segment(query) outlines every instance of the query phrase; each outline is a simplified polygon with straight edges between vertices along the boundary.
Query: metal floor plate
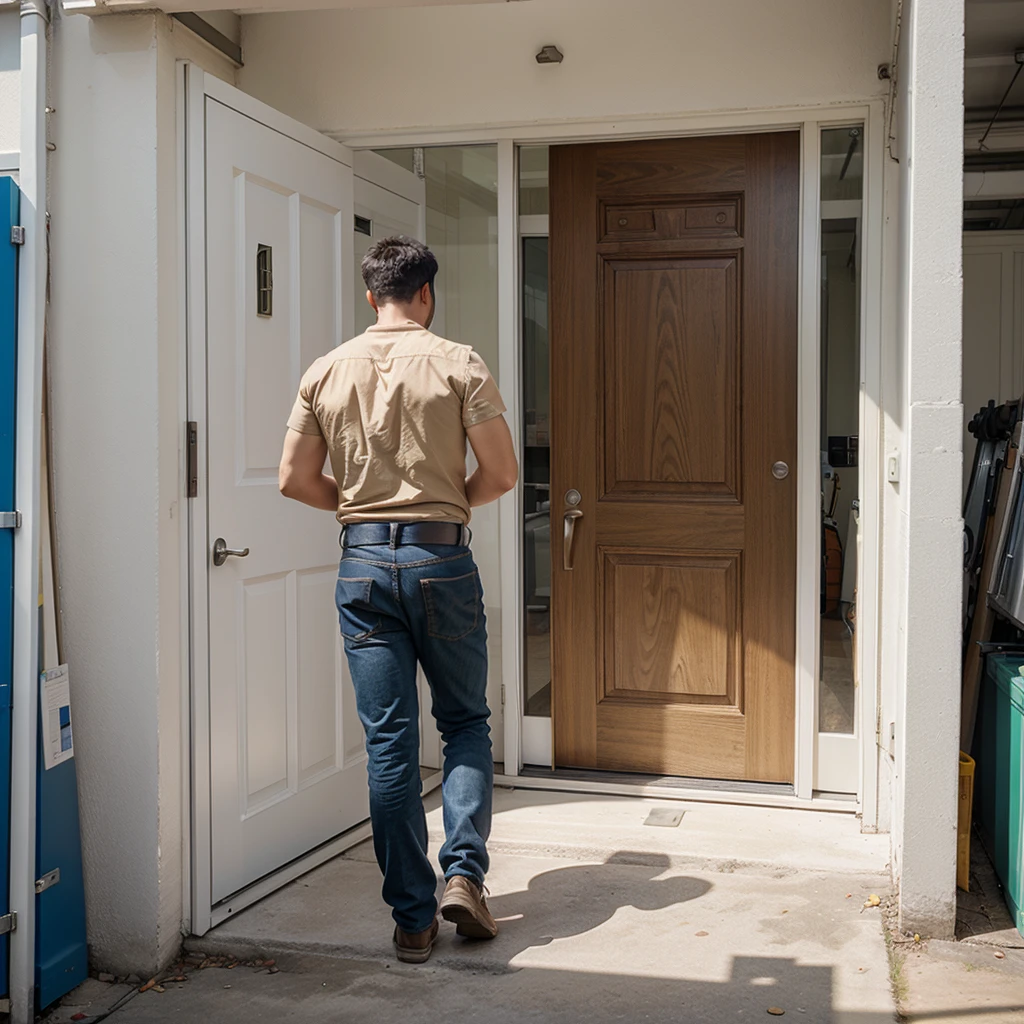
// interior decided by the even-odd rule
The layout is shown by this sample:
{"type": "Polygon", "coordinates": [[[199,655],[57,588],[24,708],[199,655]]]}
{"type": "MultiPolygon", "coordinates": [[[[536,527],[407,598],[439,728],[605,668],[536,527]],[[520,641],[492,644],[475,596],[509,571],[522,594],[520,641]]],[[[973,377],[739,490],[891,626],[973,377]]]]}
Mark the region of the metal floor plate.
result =
{"type": "Polygon", "coordinates": [[[673,808],[665,807],[659,807],[651,809],[644,823],[646,826],[669,827],[677,827],[680,823],[683,817],[684,811],[673,808]]]}

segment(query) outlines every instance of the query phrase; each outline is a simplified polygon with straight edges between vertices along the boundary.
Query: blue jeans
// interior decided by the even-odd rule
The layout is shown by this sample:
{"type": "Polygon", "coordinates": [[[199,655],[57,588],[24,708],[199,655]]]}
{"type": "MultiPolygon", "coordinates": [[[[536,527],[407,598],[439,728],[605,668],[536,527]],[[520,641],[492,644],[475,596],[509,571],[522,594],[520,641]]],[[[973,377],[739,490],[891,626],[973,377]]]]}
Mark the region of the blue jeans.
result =
{"type": "Polygon", "coordinates": [[[446,839],[439,856],[445,879],[462,874],[482,886],[489,863],[486,845],[491,823],[493,767],[486,697],[487,669],[486,627],[479,574],[469,548],[459,546],[345,546],[335,592],[341,631],[356,694],[358,712],[365,730],[374,850],[384,878],[382,893],[397,925],[409,933],[429,929],[437,913],[435,872],[427,856],[427,826],[421,797],[417,663],[422,665],[432,696],[432,712],[444,741],[443,810],[446,839]]]}

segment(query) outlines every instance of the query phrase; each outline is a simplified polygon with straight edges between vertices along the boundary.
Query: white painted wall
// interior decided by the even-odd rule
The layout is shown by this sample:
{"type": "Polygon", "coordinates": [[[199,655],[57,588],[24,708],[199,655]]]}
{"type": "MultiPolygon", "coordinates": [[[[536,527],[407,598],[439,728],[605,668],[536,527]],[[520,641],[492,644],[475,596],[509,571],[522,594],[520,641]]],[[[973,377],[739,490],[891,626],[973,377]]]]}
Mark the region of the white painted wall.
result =
{"type": "Polygon", "coordinates": [[[960,512],[962,460],[961,345],[962,68],[964,0],[907,0],[903,7],[898,144],[900,176],[899,265],[902,273],[894,383],[896,387],[887,441],[900,443],[902,466],[897,500],[886,503],[887,587],[896,587],[895,619],[884,621],[883,646],[895,646],[896,733],[893,840],[894,868],[901,889],[900,926],[933,937],[952,937],[955,924],[955,870],[959,728],[962,523],[960,512]]]}
{"type": "Polygon", "coordinates": [[[182,914],[182,708],[179,443],[182,433],[178,305],[179,217],[176,191],[175,58],[186,55],[227,77],[234,73],[186,30],[159,14],[100,18],[65,17],[54,24],[51,195],[52,283],[49,334],[57,515],[66,651],[73,687],[90,949],[94,967],[148,976],[172,956],[180,943],[182,914]]]}
{"type": "Polygon", "coordinates": [[[12,159],[3,155],[18,153],[20,141],[20,15],[16,6],[0,8],[0,175],[12,169],[12,159]]]}
{"type": "Polygon", "coordinates": [[[313,126],[349,137],[392,129],[487,126],[578,118],[610,119],[616,117],[837,102],[885,95],[875,69],[890,55],[889,0],[774,0],[770,4],[735,0],[547,0],[543,2],[424,8],[397,11],[365,10],[243,16],[244,67],[238,85],[264,101],[313,126]],[[533,55],[546,43],[558,44],[566,56],[562,65],[538,66],[533,55]]]}

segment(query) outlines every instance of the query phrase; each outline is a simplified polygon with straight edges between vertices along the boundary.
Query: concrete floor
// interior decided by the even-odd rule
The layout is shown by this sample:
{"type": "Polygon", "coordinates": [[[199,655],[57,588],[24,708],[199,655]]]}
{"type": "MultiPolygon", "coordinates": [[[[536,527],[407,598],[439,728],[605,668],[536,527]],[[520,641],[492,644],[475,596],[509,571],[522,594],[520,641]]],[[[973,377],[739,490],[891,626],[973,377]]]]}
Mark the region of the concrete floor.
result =
{"type": "Polygon", "coordinates": [[[932,941],[921,947],[910,947],[903,957],[899,970],[900,1004],[905,1024],[1020,1024],[1024,1024],[1024,951],[1017,949],[994,950],[977,944],[932,941]]]}
{"type": "MultiPolygon", "coordinates": [[[[492,843],[491,905],[503,931],[493,943],[465,942],[447,924],[431,962],[421,967],[397,964],[390,949],[391,921],[379,897],[380,878],[368,844],[351,850],[189,944],[192,951],[227,954],[242,961],[231,971],[211,966],[186,972],[187,979],[138,996],[111,1017],[113,1024],[161,1024],[176,1021],[380,1024],[448,1019],[505,1024],[528,1022],[711,1022],[767,1019],[770,1008],[806,1021],[879,1024],[894,1018],[881,911],[861,909],[869,893],[886,893],[888,840],[883,836],[862,836],[852,815],[635,799],[497,790],[492,843]],[[685,810],[678,827],[645,826],[647,814],[658,806],[685,810]],[[274,958],[275,973],[253,963],[274,958]]],[[[440,839],[439,797],[428,798],[432,850],[440,839]]]]}
{"type": "Polygon", "coordinates": [[[992,864],[976,835],[972,841],[969,893],[958,889],[957,942],[933,941],[920,945],[897,938],[895,945],[897,989],[906,1024],[941,1022],[945,1024],[1024,1024],[1024,937],[1017,930],[1007,908],[992,864]]]}
{"type": "MultiPolygon", "coordinates": [[[[492,843],[491,903],[503,931],[494,943],[465,943],[446,925],[434,957],[423,967],[397,964],[390,948],[391,921],[379,898],[380,878],[368,844],[356,847],[191,943],[191,965],[167,973],[161,986],[137,995],[131,987],[88,981],[51,1016],[49,1024],[107,1019],[113,1024],[390,1024],[453,1020],[492,1024],[605,1024],[642,1021],[665,1024],[768,1020],[772,1011],[817,1024],[888,1024],[895,1019],[894,991],[906,1021],[916,1024],[1024,1024],[1024,951],[1005,939],[1002,920],[989,914],[984,928],[976,911],[992,902],[979,885],[972,938],[999,945],[911,941],[893,934],[894,959],[887,956],[882,908],[863,909],[868,894],[888,895],[887,836],[862,836],[852,815],[706,804],[497,790],[492,843]],[[685,811],[679,826],[664,829],[643,824],[650,810],[661,807],[685,811]]],[[[439,846],[441,825],[438,794],[427,800],[432,850],[439,846]]]]}

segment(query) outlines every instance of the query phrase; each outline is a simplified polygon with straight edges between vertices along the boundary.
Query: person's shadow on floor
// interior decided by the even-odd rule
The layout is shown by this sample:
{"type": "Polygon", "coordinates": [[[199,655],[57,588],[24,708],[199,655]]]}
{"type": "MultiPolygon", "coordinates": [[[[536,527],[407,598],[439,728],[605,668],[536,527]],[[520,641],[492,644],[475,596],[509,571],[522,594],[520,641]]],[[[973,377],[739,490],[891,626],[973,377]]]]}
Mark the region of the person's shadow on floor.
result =
{"type": "Polygon", "coordinates": [[[572,864],[532,877],[526,890],[488,897],[488,904],[499,925],[499,936],[492,942],[476,942],[455,937],[455,941],[464,952],[471,953],[472,947],[480,947],[481,958],[510,961],[527,948],[546,945],[557,939],[585,934],[607,922],[619,908],[632,907],[641,911],[657,911],[701,897],[713,887],[708,881],[690,876],[656,877],[672,866],[666,856],[620,851],[603,864],[572,864]]]}

